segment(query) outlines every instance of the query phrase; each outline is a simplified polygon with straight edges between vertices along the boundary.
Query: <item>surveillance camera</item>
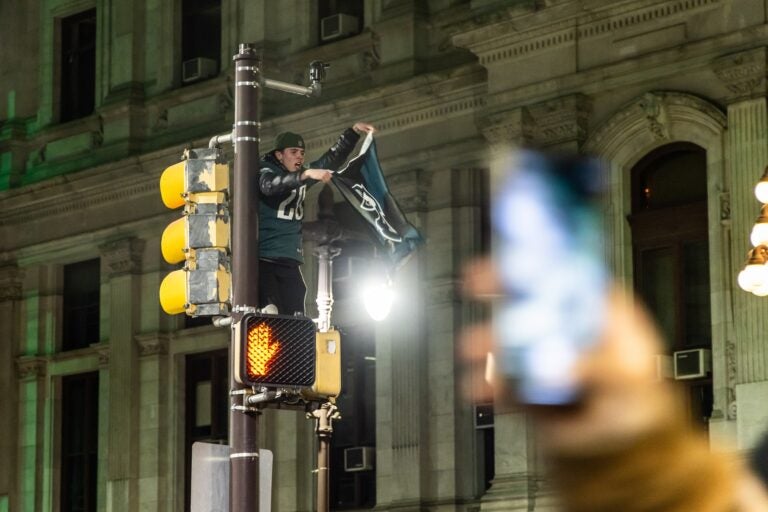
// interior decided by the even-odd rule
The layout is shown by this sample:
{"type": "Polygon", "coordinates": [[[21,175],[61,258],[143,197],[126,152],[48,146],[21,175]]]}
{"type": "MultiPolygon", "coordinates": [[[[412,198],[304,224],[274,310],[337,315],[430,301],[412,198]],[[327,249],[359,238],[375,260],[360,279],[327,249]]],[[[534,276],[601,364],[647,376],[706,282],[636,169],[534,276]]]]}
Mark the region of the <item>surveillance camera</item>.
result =
{"type": "Polygon", "coordinates": [[[330,65],[321,61],[312,61],[309,66],[309,71],[310,81],[313,83],[317,82],[321,82],[325,79],[326,75],[326,70],[330,65]]]}

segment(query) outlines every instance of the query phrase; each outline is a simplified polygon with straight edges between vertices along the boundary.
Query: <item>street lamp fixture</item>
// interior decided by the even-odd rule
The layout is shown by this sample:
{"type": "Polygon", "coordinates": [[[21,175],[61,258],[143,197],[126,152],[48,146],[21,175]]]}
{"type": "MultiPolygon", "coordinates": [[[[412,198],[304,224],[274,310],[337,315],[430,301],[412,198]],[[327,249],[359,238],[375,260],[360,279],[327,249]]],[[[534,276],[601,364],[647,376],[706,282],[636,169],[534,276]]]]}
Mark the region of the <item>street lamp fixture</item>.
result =
{"type": "Polygon", "coordinates": [[[362,291],[364,304],[367,312],[374,321],[382,321],[388,316],[392,308],[395,296],[391,281],[387,280],[378,280],[370,279],[364,286],[362,291]]]}
{"type": "Polygon", "coordinates": [[[768,168],[767,166],[760,180],[755,187],[754,191],[757,198],[761,203],[768,203],[768,168]]]}
{"type": "Polygon", "coordinates": [[[739,274],[737,280],[740,287],[744,290],[752,293],[758,296],[764,296],[768,295],[768,267],[765,262],[768,261],[768,246],[764,245],[759,245],[751,250],[750,250],[747,263],[745,267],[739,274]]]}
{"type": "Polygon", "coordinates": [[[755,247],[768,244],[768,204],[763,204],[760,215],[757,219],[755,224],[751,232],[750,240],[754,248],[755,247]]]}

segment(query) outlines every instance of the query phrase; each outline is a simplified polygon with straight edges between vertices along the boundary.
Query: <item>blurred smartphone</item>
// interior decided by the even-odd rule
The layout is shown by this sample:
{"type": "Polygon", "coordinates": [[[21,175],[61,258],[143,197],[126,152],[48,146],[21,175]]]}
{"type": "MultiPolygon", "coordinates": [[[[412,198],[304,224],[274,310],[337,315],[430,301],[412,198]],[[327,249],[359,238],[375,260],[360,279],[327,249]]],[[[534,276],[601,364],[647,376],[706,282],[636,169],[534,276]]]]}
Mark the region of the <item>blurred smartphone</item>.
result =
{"type": "Polygon", "coordinates": [[[495,358],[496,372],[510,382],[520,402],[544,405],[567,405],[579,402],[580,390],[574,375],[574,367],[585,350],[598,339],[605,321],[608,273],[605,267],[599,202],[604,181],[601,176],[599,161],[587,157],[554,155],[530,151],[517,151],[510,154],[499,175],[494,176],[491,221],[493,233],[492,252],[504,292],[494,310],[494,326],[497,343],[495,358]]]}

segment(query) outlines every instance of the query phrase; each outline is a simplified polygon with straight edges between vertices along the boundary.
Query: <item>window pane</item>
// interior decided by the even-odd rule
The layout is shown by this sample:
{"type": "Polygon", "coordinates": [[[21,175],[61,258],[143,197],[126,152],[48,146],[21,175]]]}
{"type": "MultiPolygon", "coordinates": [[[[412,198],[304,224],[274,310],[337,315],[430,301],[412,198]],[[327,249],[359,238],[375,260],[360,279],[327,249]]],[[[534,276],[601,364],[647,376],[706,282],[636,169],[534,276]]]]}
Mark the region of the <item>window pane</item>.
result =
{"type": "Polygon", "coordinates": [[[64,266],[64,273],[62,340],[62,347],[64,351],[86,347],[99,341],[99,310],[100,288],[100,259],[96,259],[64,266]]]}
{"type": "Polygon", "coordinates": [[[96,510],[96,487],[98,448],[98,372],[62,377],[61,431],[61,512],[90,512],[96,510]]]}
{"type": "Polygon", "coordinates": [[[701,148],[692,144],[681,144],[677,143],[661,147],[641,160],[633,170],[633,212],[675,206],[705,200],[707,196],[706,183],[706,152],[701,148]]]}
{"type": "Polygon", "coordinates": [[[686,243],[683,250],[683,298],[685,338],[684,343],[691,346],[711,345],[710,296],[708,248],[706,240],[686,243]]]}
{"type": "Polygon", "coordinates": [[[221,0],[183,0],[182,7],[182,62],[199,57],[210,59],[219,64],[221,48],[221,0]]]}
{"type": "Polygon", "coordinates": [[[92,113],[94,109],[95,101],[96,35],[96,8],[61,19],[60,85],[60,120],[63,122],[84,117],[92,113]]]}
{"type": "Polygon", "coordinates": [[[640,294],[657,321],[668,346],[674,346],[675,340],[675,320],[676,316],[674,258],[670,248],[643,251],[640,255],[640,294]]]}

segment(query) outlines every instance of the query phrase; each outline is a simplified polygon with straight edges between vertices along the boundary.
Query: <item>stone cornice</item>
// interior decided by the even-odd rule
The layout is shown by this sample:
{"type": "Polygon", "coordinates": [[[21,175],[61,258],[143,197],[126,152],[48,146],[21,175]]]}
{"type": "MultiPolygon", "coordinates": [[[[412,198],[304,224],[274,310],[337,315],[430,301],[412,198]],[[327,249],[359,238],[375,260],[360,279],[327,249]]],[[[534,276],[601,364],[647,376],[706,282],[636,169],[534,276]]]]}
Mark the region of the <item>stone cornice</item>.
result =
{"type": "Polygon", "coordinates": [[[663,20],[667,23],[676,22],[704,9],[717,8],[723,0],[681,0],[661,3],[648,0],[641,0],[634,2],[621,2],[621,6],[615,6],[618,2],[607,2],[595,5],[585,13],[584,9],[577,9],[579,2],[567,2],[560,6],[554,6],[532,13],[523,13],[516,16],[511,12],[500,11],[488,16],[488,20],[476,19],[454,27],[453,43],[457,46],[467,48],[477,55],[483,65],[525,57],[561,46],[573,44],[577,40],[583,40],[603,36],[608,33],[619,31],[624,34],[632,34],[634,28],[663,20]]]}
{"type": "Polygon", "coordinates": [[[429,175],[421,169],[413,169],[395,174],[388,177],[388,185],[404,213],[407,213],[427,210],[429,185],[427,177],[429,175]]]}
{"type": "Polygon", "coordinates": [[[34,356],[21,356],[16,359],[16,365],[18,378],[23,381],[28,380],[32,380],[46,376],[48,359],[44,357],[34,356]]]}
{"type": "Polygon", "coordinates": [[[151,334],[143,334],[135,336],[135,340],[138,346],[140,357],[158,356],[167,354],[170,337],[166,334],[160,333],[153,333],[151,334]]]}
{"type": "Polygon", "coordinates": [[[436,279],[427,284],[427,307],[441,307],[462,302],[462,296],[460,292],[461,282],[455,279],[436,279]]]}
{"type": "Polygon", "coordinates": [[[111,348],[108,342],[103,342],[101,343],[91,344],[90,347],[97,356],[98,360],[98,364],[99,368],[104,369],[108,367],[110,358],[111,348]]]}
{"type": "Polygon", "coordinates": [[[310,153],[323,150],[333,144],[341,131],[359,120],[356,113],[365,112],[365,120],[374,124],[380,132],[394,133],[458,116],[468,114],[483,106],[485,87],[485,71],[474,63],[449,70],[414,77],[404,82],[375,88],[357,96],[278,117],[263,122],[262,140],[267,140],[278,132],[287,129],[301,130],[310,153]]]}
{"type": "Polygon", "coordinates": [[[141,272],[141,258],[144,245],[144,241],[136,238],[130,238],[108,242],[99,246],[101,254],[101,261],[102,273],[112,278],[127,274],[135,274],[141,272]]]}
{"type": "Polygon", "coordinates": [[[522,107],[488,115],[481,123],[481,130],[484,136],[493,148],[504,148],[510,145],[528,145],[534,138],[534,130],[535,132],[534,120],[527,108],[522,107]]]}
{"type": "Polygon", "coordinates": [[[553,99],[530,107],[529,111],[534,121],[534,134],[533,139],[536,145],[543,146],[548,146],[575,141],[580,145],[586,140],[588,127],[589,117],[591,113],[592,106],[590,98],[581,94],[574,94],[553,99]]]}
{"type": "Polygon", "coordinates": [[[6,265],[4,266],[0,266],[0,303],[13,300],[20,300],[22,297],[22,292],[24,271],[15,265],[6,265]]]}
{"type": "Polygon", "coordinates": [[[768,57],[765,46],[750,50],[727,55],[716,59],[712,65],[713,71],[725,85],[731,93],[730,101],[736,101],[742,99],[766,95],[766,61],[768,57]]]}
{"type": "Polygon", "coordinates": [[[102,187],[85,190],[73,193],[62,190],[58,194],[54,190],[52,196],[6,210],[0,208],[0,212],[7,211],[0,218],[0,227],[27,222],[31,218],[54,217],[95,207],[106,204],[118,204],[132,198],[152,194],[157,194],[159,180],[154,178],[139,177],[123,187],[112,180],[105,180],[102,187]]]}

